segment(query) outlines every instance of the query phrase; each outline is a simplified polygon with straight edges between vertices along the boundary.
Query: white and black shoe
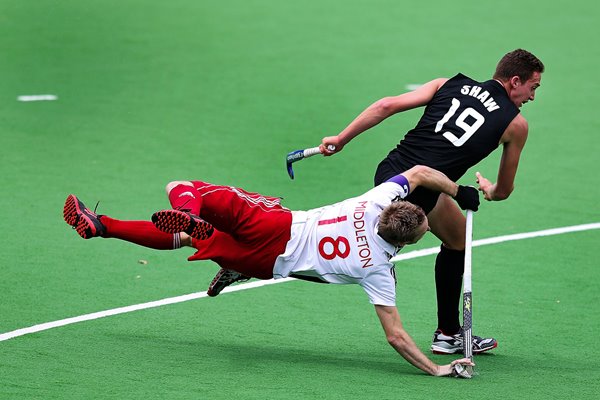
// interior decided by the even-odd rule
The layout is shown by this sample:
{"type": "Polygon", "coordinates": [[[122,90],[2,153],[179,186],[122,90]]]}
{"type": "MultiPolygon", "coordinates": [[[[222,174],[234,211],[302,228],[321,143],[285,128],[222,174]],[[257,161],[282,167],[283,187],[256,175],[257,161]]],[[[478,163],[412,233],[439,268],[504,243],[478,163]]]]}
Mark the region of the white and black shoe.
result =
{"type": "MultiPolygon", "coordinates": [[[[436,354],[450,354],[463,353],[463,346],[462,327],[459,332],[453,335],[446,335],[440,330],[436,330],[433,336],[433,341],[431,347],[432,352],[436,354]]],[[[473,342],[473,354],[479,354],[496,348],[498,343],[494,338],[484,338],[474,335],[472,336],[473,342]]]]}
{"type": "Polygon", "coordinates": [[[249,281],[250,277],[245,276],[233,270],[225,269],[221,268],[210,284],[207,292],[208,296],[213,297],[217,296],[224,288],[234,283],[240,281],[240,282],[249,281]]]}

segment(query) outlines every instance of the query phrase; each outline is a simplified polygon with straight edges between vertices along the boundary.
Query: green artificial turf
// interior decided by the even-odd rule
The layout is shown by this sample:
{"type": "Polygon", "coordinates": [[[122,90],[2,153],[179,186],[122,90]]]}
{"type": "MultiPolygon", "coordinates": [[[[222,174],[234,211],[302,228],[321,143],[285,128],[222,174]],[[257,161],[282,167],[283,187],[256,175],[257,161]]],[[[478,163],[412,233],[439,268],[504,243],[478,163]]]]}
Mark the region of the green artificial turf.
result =
{"type": "MultiPolygon", "coordinates": [[[[417,121],[420,109],[394,117],[359,137],[332,159],[317,157],[295,164],[296,180],[288,179],[283,158],[288,151],[317,145],[323,136],[337,134],[364,108],[381,97],[403,93],[409,85],[461,72],[481,80],[489,78],[502,54],[522,46],[542,58],[547,68],[535,101],[521,109],[531,128],[512,197],[504,203],[484,203],[475,217],[475,239],[575,225],[600,222],[597,163],[600,146],[596,113],[598,91],[592,71],[600,57],[598,47],[584,45],[597,35],[598,6],[588,2],[421,2],[314,0],[299,2],[258,0],[196,1],[24,1],[4,1],[0,6],[0,122],[1,173],[0,334],[51,321],[205,290],[218,267],[210,262],[187,263],[191,250],[157,252],[114,240],[82,240],[62,221],[62,204],[71,192],[101,213],[123,219],[148,219],[153,212],[169,205],[163,188],[170,180],[199,179],[278,196],[292,209],[308,209],[359,194],[371,187],[375,166],[417,121]],[[57,101],[19,102],[18,95],[55,94],[57,101]]],[[[500,345],[492,354],[476,357],[478,375],[471,381],[430,378],[404,361],[387,343],[373,309],[359,287],[290,282],[64,326],[0,342],[0,399],[233,399],[306,399],[559,398],[594,399],[600,392],[599,352],[594,339],[600,319],[597,248],[600,236],[598,229],[474,248],[473,260],[474,334],[496,336],[500,345]]],[[[398,306],[407,330],[426,355],[435,326],[434,255],[398,263],[398,306]]],[[[498,151],[460,180],[473,185],[475,169],[494,180],[499,160],[498,151]]],[[[414,246],[414,250],[440,245],[432,236],[414,246]]],[[[449,362],[453,357],[431,356],[437,363],[449,362]]]]}

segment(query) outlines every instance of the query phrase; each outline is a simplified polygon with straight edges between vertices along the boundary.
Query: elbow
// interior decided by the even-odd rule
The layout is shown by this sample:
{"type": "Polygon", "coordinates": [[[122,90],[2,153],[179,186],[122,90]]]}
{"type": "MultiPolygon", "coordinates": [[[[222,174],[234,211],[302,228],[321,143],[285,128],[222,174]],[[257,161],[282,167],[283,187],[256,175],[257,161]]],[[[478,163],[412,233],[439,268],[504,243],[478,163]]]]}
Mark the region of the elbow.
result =
{"type": "Polygon", "coordinates": [[[494,190],[494,193],[493,200],[498,201],[506,200],[509,197],[513,190],[513,188],[508,189],[504,189],[504,190],[496,188],[496,190],[494,190]]]}
{"type": "Polygon", "coordinates": [[[496,201],[502,201],[507,199],[510,195],[510,193],[496,193],[493,200],[496,201]]]}
{"type": "Polygon", "coordinates": [[[385,336],[389,344],[395,349],[399,351],[403,350],[403,349],[407,348],[408,342],[402,333],[398,332],[394,333],[391,333],[385,336]]]}
{"type": "Polygon", "coordinates": [[[425,182],[429,180],[431,175],[431,168],[423,165],[415,165],[410,170],[411,180],[418,186],[422,185],[424,181],[425,182]]]}
{"type": "Polygon", "coordinates": [[[385,97],[375,102],[373,106],[377,114],[382,116],[387,117],[396,113],[395,103],[392,97],[385,97]]]}
{"type": "Polygon", "coordinates": [[[423,178],[429,175],[431,171],[431,168],[423,165],[416,165],[413,167],[412,168],[415,173],[415,175],[419,177],[419,178],[423,178]]]}

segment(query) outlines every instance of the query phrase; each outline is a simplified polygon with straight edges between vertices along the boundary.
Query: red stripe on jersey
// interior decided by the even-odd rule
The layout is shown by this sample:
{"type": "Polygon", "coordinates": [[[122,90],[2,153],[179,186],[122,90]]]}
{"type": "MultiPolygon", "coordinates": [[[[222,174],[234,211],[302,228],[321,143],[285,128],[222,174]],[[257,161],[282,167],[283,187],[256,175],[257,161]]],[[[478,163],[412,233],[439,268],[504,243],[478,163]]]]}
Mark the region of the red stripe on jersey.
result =
{"type": "Polygon", "coordinates": [[[342,222],[347,220],[347,218],[346,216],[343,216],[335,218],[331,219],[323,220],[318,221],[318,225],[324,225],[337,223],[342,222]]]}

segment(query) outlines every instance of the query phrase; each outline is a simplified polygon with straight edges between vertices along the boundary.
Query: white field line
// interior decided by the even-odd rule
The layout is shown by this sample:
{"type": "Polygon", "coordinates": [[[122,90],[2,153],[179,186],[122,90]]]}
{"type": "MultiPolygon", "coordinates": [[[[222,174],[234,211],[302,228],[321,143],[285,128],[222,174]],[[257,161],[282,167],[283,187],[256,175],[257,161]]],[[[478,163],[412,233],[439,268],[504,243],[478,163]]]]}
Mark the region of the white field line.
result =
{"type": "MultiPolygon", "coordinates": [[[[206,292],[195,293],[168,298],[145,303],[122,307],[78,316],[46,323],[36,325],[0,334],[0,342],[17,337],[58,327],[120,314],[172,304],[174,304],[201,298],[208,297],[206,292]]],[[[221,294],[275,284],[295,280],[294,278],[287,278],[276,280],[268,280],[254,281],[246,284],[242,284],[225,288],[221,294]]]]}
{"type": "MultiPolygon", "coordinates": [[[[36,325],[0,334],[0,342],[21,336],[63,326],[120,314],[172,304],[208,297],[206,292],[198,292],[190,294],[134,305],[117,308],[83,315],[36,325]]],[[[525,233],[501,236],[473,241],[473,247],[499,243],[503,242],[569,233],[596,229],[600,229],[600,223],[587,224],[525,233]]],[[[293,278],[284,278],[286,279],[253,281],[249,283],[232,286],[223,290],[222,294],[228,293],[297,280],[293,278]]],[[[439,247],[431,248],[413,251],[394,257],[391,261],[400,261],[435,254],[439,252],[439,247]]]]}
{"type": "MultiPolygon", "coordinates": [[[[485,245],[494,244],[510,241],[527,239],[531,238],[556,235],[581,231],[600,229],[600,223],[589,223],[591,224],[586,224],[560,228],[556,228],[539,231],[500,236],[485,239],[475,240],[472,242],[472,246],[476,247],[485,245]]],[[[394,262],[435,254],[439,253],[439,247],[431,248],[413,251],[401,254],[391,259],[394,262]]]]}
{"type": "Polygon", "coordinates": [[[17,97],[17,100],[23,102],[45,101],[54,101],[58,99],[58,96],[51,94],[43,94],[39,95],[22,95],[17,97]]]}

